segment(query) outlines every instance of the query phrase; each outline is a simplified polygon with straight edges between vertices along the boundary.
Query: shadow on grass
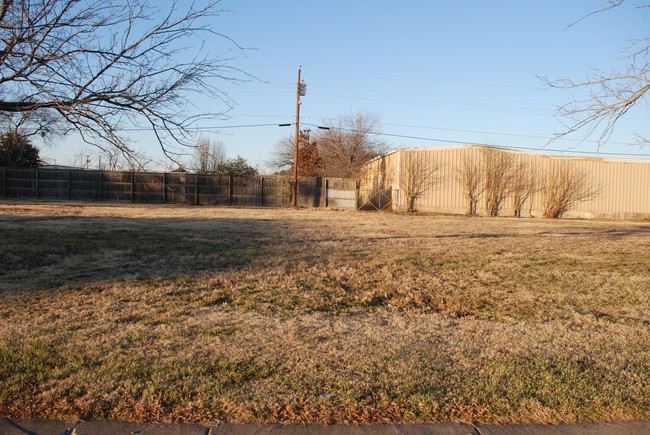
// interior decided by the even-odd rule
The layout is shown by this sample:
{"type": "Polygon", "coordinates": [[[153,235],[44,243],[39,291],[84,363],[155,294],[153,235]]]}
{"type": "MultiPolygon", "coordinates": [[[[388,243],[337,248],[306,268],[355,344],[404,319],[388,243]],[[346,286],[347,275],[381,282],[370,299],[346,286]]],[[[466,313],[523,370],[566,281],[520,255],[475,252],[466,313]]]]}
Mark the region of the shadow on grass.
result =
{"type": "Polygon", "coordinates": [[[0,290],[24,288],[29,289],[49,288],[67,284],[85,284],[124,279],[145,280],[154,277],[162,279],[199,274],[206,271],[224,271],[250,266],[259,258],[273,254],[272,246],[263,240],[273,236],[273,222],[268,220],[244,219],[153,219],[62,216],[43,217],[1,216],[0,222],[0,290]]]}
{"type": "MultiPolygon", "coordinates": [[[[257,219],[255,210],[238,218],[149,218],[0,216],[0,290],[2,302],[0,348],[0,414],[30,416],[84,416],[130,420],[199,421],[206,418],[259,422],[373,422],[454,419],[508,422],[648,418],[647,329],[647,242],[639,236],[635,244],[618,243],[610,255],[591,257],[592,244],[600,254],[604,245],[586,239],[584,252],[574,246],[588,234],[600,243],[612,227],[557,225],[559,238],[546,237],[544,249],[530,253],[528,249],[549,225],[530,225],[520,236],[516,229],[484,224],[474,230],[463,224],[434,229],[404,228],[401,220],[392,220],[388,226],[363,229],[361,219],[328,221],[329,214],[310,219],[277,213],[278,219],[257,219]],[[432,238],[453,240],[430,249],[432,238]],[[510,255],[501,255],[504,247],[519,248],[510,255]],[[125,279],[136,285],[110,285],[125,279]],[[557,256],[559,247],[574,255],[557,256]]],[[[625,226],[610,236],[621,237],[635,228],[625,226]]]]}
{"type": "Polygon", "coordinates": [[[395,310],[447,313],[455,317],[474,316],[527,318],[532,314],[549,318],[571,314],[577,306],[586,310],[591,301],[578,295],[591,295],[594,288],[608,289],[598,301],[599,308],[638,309],[646,275],[647,258],[640,249],[633,257],[619,247],[606,255],[593,257],[591,249],[604,239],[642,236],[650,230],[647,226],[558,225],[553,233],[543,221],[539,226],[526,224],[523,232],[515,228],[486,225],[468,227],[465,220],[443,228],[404,230],[399,219],[364,230],[361,219],[338,221],[325,214],[296,218],[295,214],[258,214],[247,211],[235,217],[180,218],[55,216],[0,216],[0,291],[26,292],[43,291],[70,286],[72,290],[97,291],[118,282],[120,288],[135,287],[158,290],[159,297],[180,299],[206,307],[224,305],[263,312],[323,312],[395,310]],[[527,247],[544,238],[543,252],[529,252],[527,247]],[[572,255],[556,255],[561,248],[572,255]]]}

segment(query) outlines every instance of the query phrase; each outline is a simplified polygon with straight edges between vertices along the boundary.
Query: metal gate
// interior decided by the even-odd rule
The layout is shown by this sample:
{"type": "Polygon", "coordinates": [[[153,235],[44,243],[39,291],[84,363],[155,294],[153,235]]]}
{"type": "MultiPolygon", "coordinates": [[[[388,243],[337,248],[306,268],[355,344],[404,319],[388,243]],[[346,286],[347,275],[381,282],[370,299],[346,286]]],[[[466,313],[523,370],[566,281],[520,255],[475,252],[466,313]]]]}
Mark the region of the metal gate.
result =
{"type": "Polygon", "coordinates": [[[388,210],[392,210],[392,189],[375,189],[361,193],[359,196],[360,200],[358,210],[374,210],[379,211],[388,210]]]}

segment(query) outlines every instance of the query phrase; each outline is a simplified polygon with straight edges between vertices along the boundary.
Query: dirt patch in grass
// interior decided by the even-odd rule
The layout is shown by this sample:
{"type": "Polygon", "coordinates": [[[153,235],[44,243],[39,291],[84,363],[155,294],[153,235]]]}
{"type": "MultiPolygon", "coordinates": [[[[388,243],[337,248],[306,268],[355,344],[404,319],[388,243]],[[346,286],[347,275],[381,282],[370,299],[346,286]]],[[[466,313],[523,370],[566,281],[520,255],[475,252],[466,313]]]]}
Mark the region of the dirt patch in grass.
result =
{"type": "Polygon", "coordinates": [[[546,423],[649,419],[650,410],[650,223],[498,219],[302,210],[233,209],[229,208],[34,204],[0,204],[0,415],[5,417],[112,418],[135,421],[334,423],[473,421],[496,423],[546,423]]]}

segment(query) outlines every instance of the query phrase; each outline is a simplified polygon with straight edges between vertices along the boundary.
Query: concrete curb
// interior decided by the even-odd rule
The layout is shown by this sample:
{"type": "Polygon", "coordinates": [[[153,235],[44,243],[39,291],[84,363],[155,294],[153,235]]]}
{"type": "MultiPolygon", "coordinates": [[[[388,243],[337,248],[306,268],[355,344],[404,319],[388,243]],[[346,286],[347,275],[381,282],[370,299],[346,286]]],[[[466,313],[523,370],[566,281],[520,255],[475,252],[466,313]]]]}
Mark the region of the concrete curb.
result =
{"type": "Polygon", "coordinates": [[[583,435],[637,435],[650,434],[650,421],[644,422],[606,423],[589,423],[570,425],[510,425],[502,426],[477,424],[475,427],[477,434],[484,435],[539,435],[560,434],[583,435]]]}
{"type": "Polygon", "coordinates": [[[276,434],[299,435],[364,435],[368,434],[379,435],[395,435],[399,434],[410,435],[477,435],[476,431],[472,426],[461,423],[436,423],[438,424],[370,425],[331,425],[327,426],[319,425],[281,425],[277,424],[265,425],[239,425],[223,424],[210,428],[208,435],[251,435],[255,434],[265,435],[276,434]]]}
{"type": "Polygon", "coordinates": [[[3,419],[0,423],[0,435],[131,435],[136,434],[175,435],[250,435],[256,434],[321,435],[400,435],[546,435],[550,434],[585,435],[643,435],[650,434],[650,421],[642,422],[610,423],[593,423],[570,425],[491,425],[456,423],[410,424],[368,425],[363,426],[347,425],[291,425],[269,424],[265,425],[245,424],[220,424],[212,427],[190,424],[134,423],[111,420],[105,420],[74,422],[34,419],[21,420],[3,419]]]}

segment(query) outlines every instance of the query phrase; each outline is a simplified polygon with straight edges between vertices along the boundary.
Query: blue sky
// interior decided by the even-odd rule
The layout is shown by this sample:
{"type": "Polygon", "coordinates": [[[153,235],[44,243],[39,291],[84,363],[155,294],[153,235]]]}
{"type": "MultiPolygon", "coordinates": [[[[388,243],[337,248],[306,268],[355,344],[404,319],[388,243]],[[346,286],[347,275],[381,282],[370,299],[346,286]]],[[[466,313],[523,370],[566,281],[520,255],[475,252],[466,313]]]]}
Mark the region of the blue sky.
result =
{"type": "MultiPolygon", "coordinates": [[[[221,6],[229,11],[214,20],[213,28],[248,49],[241,51],[216,37],[211,52],[236,56],[230,64],[258,78],[236,84],[226,82],[216,83],[236,103],[226,119],[203,125],[203,136],[224,142],[229,157],[240,155],[264,170],[275,143],[292,133],[293,128],[279,128],[275,124],[295,122],[295,76],[300,65],[308,94],[302,99],[301,123],[319,125],[338,115],[360,111],[378,114],[383,124],[384,139],[391,148],[441,146],[462,143],[484,143],[507,147],[543,148],[571,152],[650,154],[650,149],[635,147],[635,132],[648,135],[650,112],[647,102],[635,109],[618,126],[608,144],[598,149],[594,142],[579,143],[580,135],[546,145],[553,133],[563,130],[561,122],[553,116],[555,107],[568,101],[568,95],[562,91],[545,89],[539,77],[584,79],[592,66],[608,71],[622,66],[621,51],[631,38],[647,36],[650,29],[650,10],[636,8],[640,1],[628,0],[622,7],[589,17],[567,30],[567,25],[597,8],[602,0],[490,1],[412,1],[394,2],[362,0],[299,1],[289,0],[223,0],[221,6]],[[274,124],[266,127],[243,127],[257,124],[274,124]]],[[[42,151],[63,163],[84,147],[71,136],[42,151]]],[[[158,166],[166,166],[151,135],[144,133],[133,136],[134,146],[162,162],[158,166]]],[[[198,99],[193,103],[200,109],[223,110],[215,101],[198,99]]],[[[86,147],[85,154],[97,153],[94,149],[86,147]]]]}

